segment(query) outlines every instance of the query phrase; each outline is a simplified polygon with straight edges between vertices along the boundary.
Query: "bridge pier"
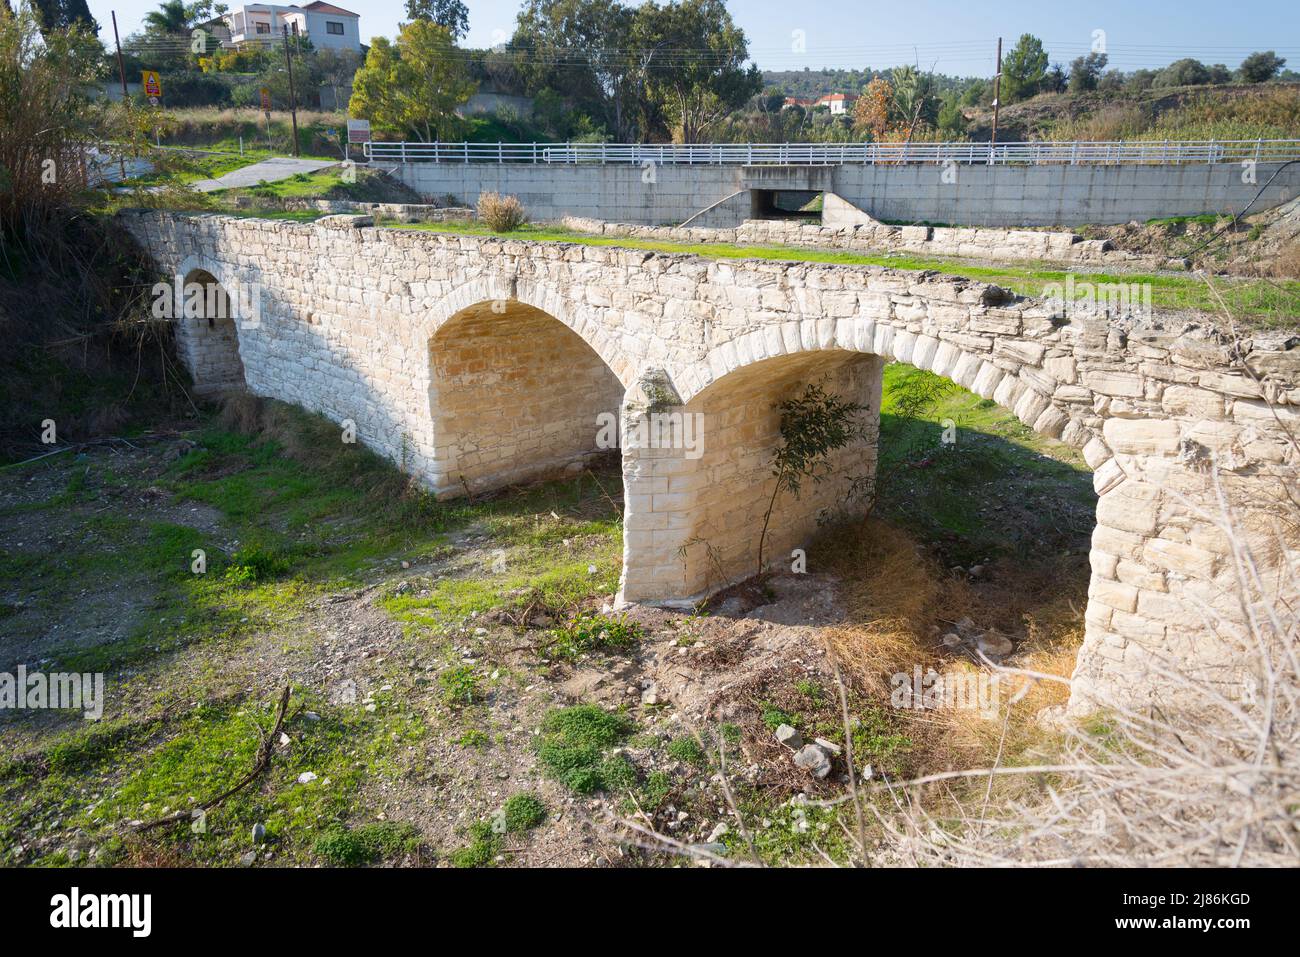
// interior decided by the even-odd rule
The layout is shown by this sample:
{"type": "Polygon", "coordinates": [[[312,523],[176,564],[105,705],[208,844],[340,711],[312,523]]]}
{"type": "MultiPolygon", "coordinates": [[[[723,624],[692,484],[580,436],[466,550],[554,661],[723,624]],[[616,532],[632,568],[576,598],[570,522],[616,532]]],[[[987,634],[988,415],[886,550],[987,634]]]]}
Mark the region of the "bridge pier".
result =
{"type": "Polygon", "coordinates": [[[759,542],[769,504],[773,508],[763,547],[763,568],[790,566],[792,549],[805,543],[824,519],[854,515],[863,505],[851,496],[857,481],[874,479],[884,359],[875,355],[842,351],[783,356],[750,365],[721,378],[685,404],[655,407],[640,403],[634,389],[624,409],[625,544],[621,600],[685,605],[759,572],[759,542]],[[824,481],[803,478],[799,496],[784,490],[774,501],[773,453],[781,445],[779,402],[799,395],[809,384],[818,384],[831,394],[860,406],[858,435],[850,445],[832,454],[824,481]]]}

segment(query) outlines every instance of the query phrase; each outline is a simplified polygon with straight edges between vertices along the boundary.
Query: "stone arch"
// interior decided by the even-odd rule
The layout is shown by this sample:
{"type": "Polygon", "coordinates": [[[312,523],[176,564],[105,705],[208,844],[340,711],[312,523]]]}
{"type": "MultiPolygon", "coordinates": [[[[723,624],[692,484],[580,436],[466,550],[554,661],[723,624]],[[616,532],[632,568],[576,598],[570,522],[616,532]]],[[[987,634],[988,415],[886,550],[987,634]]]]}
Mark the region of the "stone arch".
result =
{"type": "Polygon", "coordinates": [[[482,275],[463,283],[451,291],[431,309],[416,330],[416,340],[429,342],[443,326],[473,307],[494,302],[527,306],[544,313],[568,328],[596,353],[626,388],[635,380],[636,369],[631,359],[622,352],[615,338],[601,321],[595,310],[562,295],[557,287],[537,280],[503,275],[482,275]]]}
{"type": "Polygon", "coordinates": [[[238,277],[229,269],[204,257],[192,256],[181,263],[173,278],[175,328],[180,355],[193,380],[195,393],[204,397],[247,389],[239,335],[240,315],[240,287],[238,277]]]}
{"type": "MultiPolygon", "coordinates": [[[[1154,642],[1166,640],[1166,621],[1177,618],[1166,567],[1144,559],[1143,538],[1156,533],[1157,515],[1151,486],[1129,479],[1107,441],[1113,439],[1120,450],[1140,455],[1150,451],[1142,419],[1116,419],[1117,428],[1098,429],[1093,400],[1073,403],[1081,414],[1054,399],[1051,384],[1041,372],[1044,350],[1030,342],[981,353],[885,323],[857,317],[845,320],[806,319],[765,326],[709,350],[701,360],[677,373],[682,412],[716,410],[718,397],[737,392],[755,428],[732,476],[758,479],[756,492],[745,503],[737,486],[722,508],[703,491],[725,489],[728,483],[707,460],[695,468],[670,453],[642,460],[634,470],[625,466],[627,501],[623,599],[669,604],[692,601],[757,572],[757,556],[752,553],[759,503],[772,488],[765,472],[777,435],[775,414],[763,417],[762,406],[797,384],[830,373],[837,387],[873,411],[870,440],[842,457],[836,468],[842,482],[858,476],[843,466],[857,456],[858,471],[875,469],[882,366],[893,359],[939,375],[1009,410],[1034,431],[1083,451],[1098,497],[1084,642],[1079,658],[1083,703],[1098,671],[1117,671],[1116,658],[1138,658],[1139,649],[1115,632],[1114,617],[1154,642]],[[745,380],[761,381],[781,368],[796,374],[783,385],[781,376],[770,377],[771,391],[758,390],[767,401],[742,401],[745,380]],[[711,533],[722,546],[706,553],[703,543],[711,533]],[[664,489],[663,495],[642,494],[642,488],[664,489]]],[[[802,501],[788,503],[766,557],[784,559],[789,549],[811,535],[842,489],[831,486],[802,501]]],[[[1072,359],[1053,368],[1054,378],[1076,380],[1072,359]]]]}
{"type": "MultiPolygon", "coordinates": [[[[428,407],[430,411],[432,481],[437,495],[450,497],[581,470],[593,456],[616,446],[603,440],[614,436],[625,385],[594,343],[556,315],[517,296],[481,299],[460,305],[484,290],[449,297],[454,311],[428,323],[428,407]]],[[[608,343],[596,341],[608,351],[608,343]]]]}
{"type": "MultiPolygon", "coordinates": [[[[1108,457],[1102,440],[1087,426],[1077,421],[1052,398],[1053,382],[1036,371],[1044,355],[1044,346],[1030,342],[1006,342],[996,352],[982,353],[969,351],[935,336],[919,334],[888,323],[860,317],[845,319],[803,319],[765,326],[710,349],[703,359],[682,377],[680,393],[687,402],[719,379],[752,363],[775,357],[830,350],[840,350],[871,354],[933,372],[980,396],[1007,408],[1035,432],[1082,450],[1097,439],[1090,453],[1104,461],[1108,457]]],[[[1074,375],[1072,359],[1068,361],[1070,378],[1074,375]]]]}

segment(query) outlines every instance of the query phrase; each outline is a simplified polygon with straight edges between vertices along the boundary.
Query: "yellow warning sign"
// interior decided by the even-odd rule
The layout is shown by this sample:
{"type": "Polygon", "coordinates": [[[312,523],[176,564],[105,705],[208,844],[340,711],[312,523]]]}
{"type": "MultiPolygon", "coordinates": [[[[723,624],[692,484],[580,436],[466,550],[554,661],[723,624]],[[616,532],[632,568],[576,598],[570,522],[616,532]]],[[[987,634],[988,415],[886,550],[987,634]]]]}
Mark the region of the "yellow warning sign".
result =
{"type": "Polygon", "coordinates": [[[144,93],[151,103],[156,105],[162,96],[161,80],[158,71],[142,71],[144,93]]]}

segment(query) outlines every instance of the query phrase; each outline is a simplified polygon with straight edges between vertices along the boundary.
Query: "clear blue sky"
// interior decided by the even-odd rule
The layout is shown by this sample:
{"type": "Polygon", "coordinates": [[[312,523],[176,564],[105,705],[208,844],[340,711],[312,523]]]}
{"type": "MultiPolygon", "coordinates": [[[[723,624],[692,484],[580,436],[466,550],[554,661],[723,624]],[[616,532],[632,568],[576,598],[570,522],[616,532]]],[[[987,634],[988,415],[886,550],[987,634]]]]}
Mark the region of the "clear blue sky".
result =
{"type": "MultiPolygon", "coordinates": [[[[1288,67],[1300,70],[1300,3],[1295,0],[1256,0],[1236,3],[1219,0],[1159,0],[1152,2],[1105,0],[1066,4],[1049,0],[892,0],[729,0],[731,12],[748,36],[752,58],[764,69],[801,69],[805,67],[888,67],[909,61],[953,75],[991,74],[996,38],[1002,34],[1009,46],[1021,33],[1030,32],[1043,39],[1053,61],[1065,63],[1090,49],[1094,30],[1103,30],[1111,65],[1126,70],[1164,65],[1183,55],[1235,67],[1246,53],[1271,48],[1288,58],[1288,67]],[[804,50],[795,49],[795,31],[803,31],[804,50]]],[[[511,35],[521,0],[469,0],[470,32],[466,45],[481,47],[501,42],[511,35]]],[[[337,0],[337,4],[360,14],[361,36],[394,35],[404,14],[404,0],[337,0]]],[[[144,13],[157,6],[158,0],[89,0],[91,12],[101,22],[101,39],[112,44],[109,10],[116,9],[122,36],[139,30],[144,13]]]]}

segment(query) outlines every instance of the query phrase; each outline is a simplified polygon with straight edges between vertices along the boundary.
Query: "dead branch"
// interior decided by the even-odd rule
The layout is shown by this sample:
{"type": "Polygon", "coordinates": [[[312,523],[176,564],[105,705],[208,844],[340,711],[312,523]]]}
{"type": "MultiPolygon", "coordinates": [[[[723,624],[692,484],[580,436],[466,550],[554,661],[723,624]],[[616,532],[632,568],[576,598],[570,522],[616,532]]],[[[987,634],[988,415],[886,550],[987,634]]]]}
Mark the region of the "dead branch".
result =
{"type": "Polygon", "coordinates": [[[197,812],[204,812],[213,808],[259,779],[269,768],[276,743],[282,731],[288,708],[291,686],[286,684],[281,694],[274,725],[270,733],[263,737],[259,748],[257,760],[251,770],[235,784],[216,796],[189,809],[183,809],[150,821],[130,825],[135,832],[139,833],[193,818],[197,812]]]}

